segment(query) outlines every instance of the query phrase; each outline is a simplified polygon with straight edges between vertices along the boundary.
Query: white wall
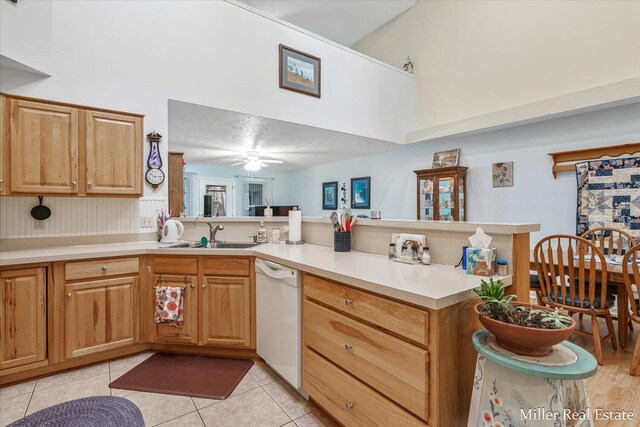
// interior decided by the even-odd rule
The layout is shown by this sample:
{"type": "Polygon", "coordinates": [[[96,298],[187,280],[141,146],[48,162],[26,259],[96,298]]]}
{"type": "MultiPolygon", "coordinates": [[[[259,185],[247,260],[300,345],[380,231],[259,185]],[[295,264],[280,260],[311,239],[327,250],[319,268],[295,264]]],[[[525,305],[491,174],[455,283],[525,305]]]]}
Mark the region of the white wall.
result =
{"type": "MultiPolygon", "coordinates": [[[[411,9],[354,45],[354,49],[399,67],[406,62],[407,55],[413,59],[418,88],[417,99],[417,129],[427,128],[634,78],[640,77],[640,28],[637,21],[640,14],[640,1],[420,1],[411,9]]],[[[556,106],[551,103],[549,110],[556,106]]]]}
{"type": "MultiPolygon", "coordinates": [[[[168,98],[392,141],[401,141],[405,132],[414,127],[415,81],[412,77],[365,57],[225,1],[103,1],[93,0],[19,1],[17,8],[2,0],[2,54],[19,55],[32,65],[50,49],[49,77],[35,81],[7,72],[0,73],[0,90],[7,93],[145,114],[145,134],[155,130],[164,136],[160,148],[163,159],[167,159],[167,148],[171,139],[168,129],[168,98]],[[285,44],[322,57],[322,99],[303,95],[278,88],[278,43],[285,44]]],[[[167,197],[168,183],[155,190],[145,184],[145,197],[167,197]]],[[[79,216],[84,208],[80,200],[81,207],[68,213],[69,217],[79,216]]],[[[111,225],[107,222],[101,230],[109,231],[111,225]]],[[[145,165],[149,146],[145,142],[145,165]]]]}
{"type": "Polygon", "coordinates": [[[532,236],[532,244],[543,235],[555,233],[575,233],[576,193],[575,173],[562,171],[554,181],[551,171],[552,159],[546,153],[640,141],[640,103],[551,121],[433,143],[406,147],[387,153],[348,160],[292,172],[292,193],[299,202],[304,215],[329,215],[331,211],[322,211],[321,182],[328,181],[350,182],[350,177],[371,176],[372,196],[372,209],[383,211],[383,218],[416,219],[416,179],[413,170],[430,168],[434,151],[461,147],[460,165],[468,166],[468,221],[484,222],[541,223],[541,232],[532,236]],[[492,188],[492,163],[514,161],[514,187],[492,188]]]}
{"type": "Polygon", "coordinates": [[[6,0],[2,0],[0,4],[0,54],[30,67],[46,73],[50,71],[52,42],[52,0],[22,0],[15,4],[6,0]]]}

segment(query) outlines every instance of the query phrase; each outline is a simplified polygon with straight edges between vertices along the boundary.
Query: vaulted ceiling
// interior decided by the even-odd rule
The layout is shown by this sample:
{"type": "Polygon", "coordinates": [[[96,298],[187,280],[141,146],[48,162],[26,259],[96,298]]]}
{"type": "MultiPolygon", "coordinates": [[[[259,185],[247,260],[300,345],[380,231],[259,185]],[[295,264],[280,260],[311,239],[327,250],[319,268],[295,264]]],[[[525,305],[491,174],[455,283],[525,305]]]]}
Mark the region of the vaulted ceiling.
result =
{"type": "Polygon", "coordinates": [[[280,19],[345,46],[350,46],[364,37],[382,26],[413,6],[418,0],[237,0],[240,2],[280,19]]]}

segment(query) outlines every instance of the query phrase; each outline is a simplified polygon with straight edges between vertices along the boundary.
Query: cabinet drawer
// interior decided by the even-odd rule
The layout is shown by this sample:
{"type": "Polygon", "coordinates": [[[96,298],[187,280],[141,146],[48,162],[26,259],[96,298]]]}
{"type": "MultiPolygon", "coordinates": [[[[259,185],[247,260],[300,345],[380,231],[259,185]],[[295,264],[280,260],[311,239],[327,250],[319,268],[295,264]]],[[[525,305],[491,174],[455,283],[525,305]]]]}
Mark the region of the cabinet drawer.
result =
{"type": "Polygon", "coordinates": [[[343,371],[310,349],[304,347],[303,358],[303,387],[315,401],[341,423],[346,426],[426,426],[425,422],[416,418],[396,404],[343,371]]]}
{"type": "Polygon", "coordinates": [[[336,312],[309,301],[305,301],[303,310],[304,344],[399,404],[422,418],[427,419],[427,398],[428,352],[336,312]]]}
{"type": "Polygon", "coordinates": [[[375,325],[421,344],[428,345],[428,312],[397,302],[311,275],[305,274],[304,279],[304,297],[316,300],[371,323],[375,325]]]}
{"type": "Polygon", "coordinates": [[[183,274],[194,275],[198,273],[198,262],[197,258],[192,258],[175,256],[173,257],[154,257],[152,260],[152,267],[154,274],[183,274]]]}
{"type": "Polygon", "coordinates": [[[136,256],[130,258],[124,258],[86,261],[67,263],[65,265],[65,280],[72,280],[96,278],[126,274],[139,274],[139,260],[136,256]]]}
{"type": "Polygon", "coordinates": [[[234,257],[204,257],[202,260],[202,272],[204,275],[223,276],[250,276],[250,258],[234,257]]]}

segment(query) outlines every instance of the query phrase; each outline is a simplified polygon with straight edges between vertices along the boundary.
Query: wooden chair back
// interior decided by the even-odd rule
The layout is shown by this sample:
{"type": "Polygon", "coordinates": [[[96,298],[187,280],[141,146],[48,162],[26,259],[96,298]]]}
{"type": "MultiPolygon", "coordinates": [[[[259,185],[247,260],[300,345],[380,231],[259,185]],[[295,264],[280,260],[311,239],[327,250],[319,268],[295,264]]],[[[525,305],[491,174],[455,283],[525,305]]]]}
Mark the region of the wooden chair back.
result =
{"type": "Polygon", "coordinates": [[[621,258],[625,255],[625,253],[635,245],[635,240],[633,236],[626,231],[610,227],[595,227],[584,232],[581,236],[595,244],[602,251],[604,255],[610,257],[614,255],[621,258]]]}
{"type": "Polygon", "coordinates": [[[570,235],[552,235],[542,239],[534,248],[534,259],[541,285],[543,297],[543,301],[551,306],[560,306],[569,308],[573,311],[589,311],[593,308],[596,297],[600,297],[601,305],[596,311],[605,311],[607,280],[607,268],[604,255],[600,249],[593,243],[583,238],[570,235]],[[579,298],[579,304],[565,304],[569,297],[572,302],[579,298]],[[600,282],[600,289],[595,285],[600,282]],[[587,301],[589,308],[585,307],[587,301]]]}
{"type": "Polygon", "coordinates": [[[634,297],[633,289],[633,285],[635,285],[638,293],[640,293],[640,266],[638,262],[640,259],[640,244],[635,246],[627,252],[622,261],[622,270],[628,297],[632,308],[632,317],[636,322],[640,323],[640,315],[638,311],[638,306],[634,297]]]}

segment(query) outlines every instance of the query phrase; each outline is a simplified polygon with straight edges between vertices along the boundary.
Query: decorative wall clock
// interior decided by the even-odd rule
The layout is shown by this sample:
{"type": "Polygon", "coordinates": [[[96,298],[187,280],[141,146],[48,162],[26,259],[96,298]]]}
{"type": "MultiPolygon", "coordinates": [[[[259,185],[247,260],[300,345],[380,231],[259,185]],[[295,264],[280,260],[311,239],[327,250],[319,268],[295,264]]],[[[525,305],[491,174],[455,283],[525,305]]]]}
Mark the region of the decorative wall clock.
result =
{"type": "Polygon", "coordinates": [[[165,178],[165,174],[161,169],[162,165],[162,161],[159,150],[159,143],[162,137],[162,136],[154,131],[146,136],[150,144],[149,156],[147,162],[149,168],[146,173],[145,176],[146,181],[154,188],[156,188],[164,182],[165,178]]]}

